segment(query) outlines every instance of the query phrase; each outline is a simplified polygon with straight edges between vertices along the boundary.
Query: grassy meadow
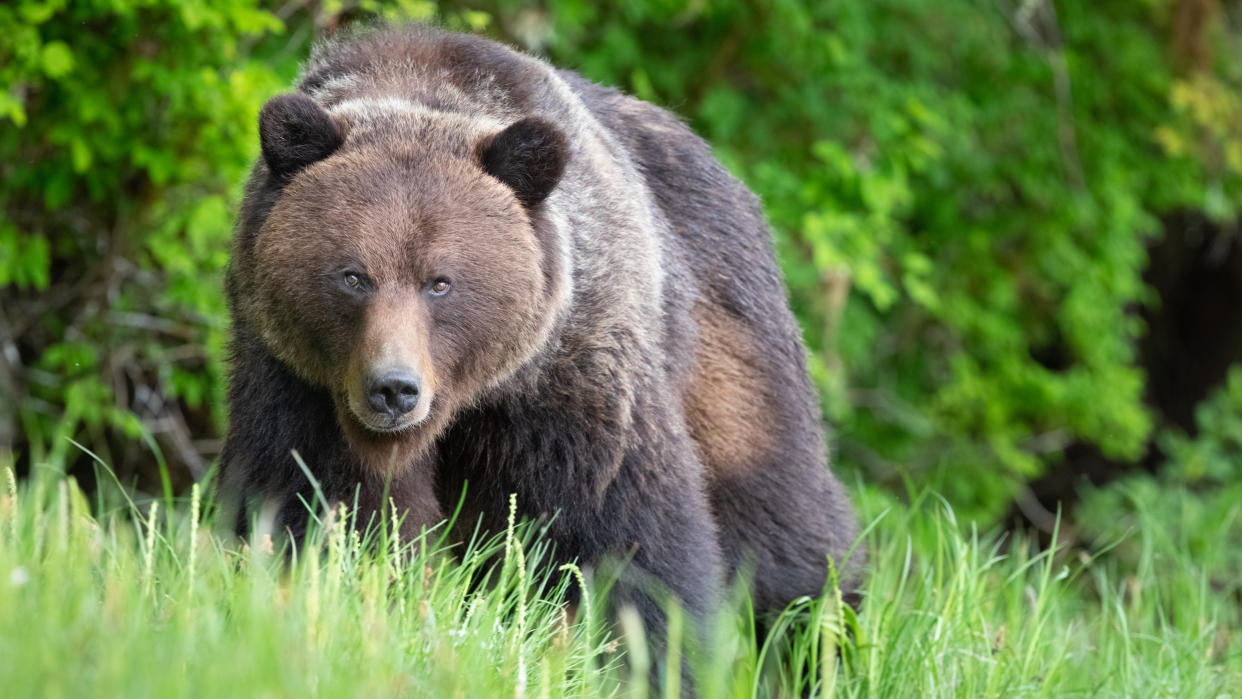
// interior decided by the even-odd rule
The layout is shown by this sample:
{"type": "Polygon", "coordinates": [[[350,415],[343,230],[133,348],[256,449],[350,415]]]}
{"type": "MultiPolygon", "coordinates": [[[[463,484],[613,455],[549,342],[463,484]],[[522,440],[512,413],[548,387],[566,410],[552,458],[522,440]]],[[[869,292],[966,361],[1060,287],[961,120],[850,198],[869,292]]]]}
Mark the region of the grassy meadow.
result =
{"type": "MultiPolygon", "coordinates": [[[[551,569],[535,533],[519,524],[504,535],[448,557],[432,532],[422,541],[400,542],[381,525],[364,541],[334,512],[315,541],[285,560],[265,534],[246,543],[218,532],[212,505],[196,486],[187,499],[134,501],[120,487],[104,488],[89,501],[73,481],[45,471],[19,485],[6,468],[0,510],[0,688],[10,697],[347,696],[475,697],[678,696],[677,676],[658,687],[623,680],[623,655],[640,668],[652,662],[635,619],[623,612],[617,625],[600,613],[600,589],[584,600],[572,622],[561,601],[580,570],[551,569]],[[495,565],[490,585],[470,584],[482,566],[495,565]]],[[[1242,695],[1237,536],[1242,522],[1242,488],[1207,499],[1155,491],[1155,501],[1138,492],[1114,508],[1115,539],[1052,549],[974,531],[934,494],[913,495],[905,504],[863,487],[854,491],[868,528],[868,580],[858,612],[842,605],[836,589],[798,603],[772,627],[771,638],[757,640],[743,600],[719,616],[702,647],[674,643],[669,651],[673,664],[686,653],[703,697],[800,696],[1138,696],[1213,697],[1242,695]]],[[[686,622],[673,612],[670,633],[685,637],[686,622]]]]}

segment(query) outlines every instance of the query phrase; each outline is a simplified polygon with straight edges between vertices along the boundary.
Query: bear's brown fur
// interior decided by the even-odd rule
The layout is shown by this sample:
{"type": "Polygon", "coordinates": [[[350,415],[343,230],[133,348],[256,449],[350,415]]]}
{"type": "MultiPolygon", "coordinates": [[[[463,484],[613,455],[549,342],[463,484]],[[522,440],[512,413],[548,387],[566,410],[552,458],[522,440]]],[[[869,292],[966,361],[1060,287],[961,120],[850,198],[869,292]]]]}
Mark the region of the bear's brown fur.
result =
{"type": "MultiPolygon", "coordinates": [[[[260,117],[263,158],[254,169],[238,225],[227,285],[234,319],[230,427],[223,462],[224,486],[237,497],[281,502],[280,524],[297,536],[306,526],[312,486],[289,454],[297,449],[329,499],[358,500],[370,512],[383,512],[385,492],[403,513],[407,537],[440,520],[446,508],[463,502],[462,524],[502,530],[512,492],[524,517],[546,519],[557,557],[589,566],[620,556],[671,591],[696,615],[710,609],[720,587],[742,568],[752,570],[755,606],[771,611],[824,586],[829,556],[841,564],[858,531],[850,505],[827,467],[819,405],[806,374],[804,352],[756,198],[716,162],[707,146],[669,113],[486,40],[421,27],[376,32],[319,48],[295,94],[273,98],[260,117]]],[[[657,633],[663,619],[648,593],[623,579],[615,597],[635,605],[657,633]]]]}

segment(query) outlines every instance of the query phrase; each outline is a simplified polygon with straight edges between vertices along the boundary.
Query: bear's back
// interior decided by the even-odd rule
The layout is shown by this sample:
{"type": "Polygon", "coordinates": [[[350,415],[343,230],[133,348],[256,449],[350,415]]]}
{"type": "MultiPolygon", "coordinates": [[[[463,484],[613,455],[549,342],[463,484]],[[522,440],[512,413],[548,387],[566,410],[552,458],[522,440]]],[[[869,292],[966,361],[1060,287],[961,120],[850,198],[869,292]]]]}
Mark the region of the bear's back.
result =
{"type": "Polygon", "coordinates": [[[558,97],[552,83],[552,70],[547,64],[492,41],[421,25],[375,30],[318,44],[303,70],[298,89],[312,96],[328,110],[350,99],[401,99],[433,110],[477,116],[484,115],[507,122],[536,112],[558,111],[558,97]]]}

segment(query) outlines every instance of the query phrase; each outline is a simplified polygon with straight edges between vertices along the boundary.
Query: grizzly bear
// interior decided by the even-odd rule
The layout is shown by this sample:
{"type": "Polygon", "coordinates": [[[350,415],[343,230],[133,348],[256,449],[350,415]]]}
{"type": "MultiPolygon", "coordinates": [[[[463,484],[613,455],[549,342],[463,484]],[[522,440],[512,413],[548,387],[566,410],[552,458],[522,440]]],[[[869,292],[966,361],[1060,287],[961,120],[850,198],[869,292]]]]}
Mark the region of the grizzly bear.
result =
{"type": "MultiPolygon", "coordinates": [[[[290,452],[297,451],[328,501],[358,501],[365,519],[395,503],[408,538],[461,505],[458,521],[468,530],[503,531],[513,493],[520,517],[543,521],[557,558],[589,567],[614,558],[656,581],[700,619],[725,585],[744,570],[756,609],[774,610],[824,587],[830,558],[841,565],[859,533],[850,504],[828,467],[822,417],[759,202],[679,119],[661,109],[483,38],[417,27],[377,30],[316,48],[295,93],[274,97],[259,113],[261,156],[246,187],[226,284],[233,317],[228,432],[222,463],[222,487],[240,502],[277,502],[278,526],[298,538],[306,528],[315,489],[290,452]]],[[[663,623],[659,606],[645,586],[620,581],[612,595],[635,608],[657,635],[663,623]]],[[[852,586],[859,555],[843,576],[852,586]]]]}

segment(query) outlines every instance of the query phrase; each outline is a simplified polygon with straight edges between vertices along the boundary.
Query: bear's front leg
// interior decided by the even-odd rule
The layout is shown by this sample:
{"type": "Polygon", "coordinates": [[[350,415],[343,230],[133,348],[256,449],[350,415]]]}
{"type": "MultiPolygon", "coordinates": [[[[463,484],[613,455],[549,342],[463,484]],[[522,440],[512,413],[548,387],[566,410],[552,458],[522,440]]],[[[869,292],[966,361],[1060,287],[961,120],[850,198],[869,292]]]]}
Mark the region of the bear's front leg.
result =
{"type": "Polygon", "coordinates": [[[668,643],[681,643],[686,648],[700,647],[707,634],[710,614],[719,603],[724,570],[716,524],[711,516],[699,471],[686,466],[697,461],[659,459],[660,448],[637,448],[626,454],[616,478],[605,493],[597,518],[583,529],[602,533],[579,552],[581,561],[616,579],[608,598],[609,613],[614,620],[625,606],[632,607],[641,618],[654,659],[649,680],[657,684],[670,671],[681,675],[682,697],[695,695],[689,653],[683,652],[680,668],[666,667],[668,643]],[[678,638],[669,638],[667,612],[675,604],[689,617],[678,638]]]}
{"type": "MultiPolygon", "coordinates": [[[[657,683],[666,672],[680,673],[684,697],[694,695],[688,654],[683,653],[681,668],[665,667],[667,643],[680,643],[694,649],[705,636],[710,614],[719,602],[724,571],[717,527],[710,511],[701,465],[684,437],[660,423],[639,418],[623,452],[618,455],[614,473],[558,502],[543,502],[542,511],[559,513],[549,529],[559,551],[571,552],[581,565],[601,571],[606,579],[616,577],[608,598],[609,615],[615,619],[624,607],[632,607],[642,620],[654,661],[649,679],[657,683]],[[688,616],[679,638],[669,638],[667,611],[674,604],[688,616]]],[[[585,487],[592,479],[582,479],[585,487]]]]}
{"type": "MultiPolygon", "coordinates": [[[[628,561],[614,589],[612,606],[631,604],[636,607],[648,629],[660,638],[664,633],[664,615],[660,607],[666,602],[676,603],[700,622],[717,602],[724,573],[717,528],[710,512],[700,473],[685,466],[698,462],[654,458],[662,450],[646,443],[627,451],[615,479],[607,487],[592,521],[573,528],[591,533],[578,555],[588,566],[628,561]]],[[[563,513],[571,506],[568,502],[559,509],[563,513]]],[[[572,532],[565,532],[566,538],[573,538],[572,532]]]]}
{"type": "Polygon", "coordinates": [[[560,406],[516,402],[475,409],[462,414],[438,445],[441,462],[438,481],[442,503],[457,502],[466,493],[457,527],[468,537],[481,518],[485,529],[495,533],[505,529],[510,494],[515,494],[520,518],[547,521],[546,535],[554,545],[557,559],[617,577],[608,599],[612,614],[629,605],[640,615],[658,658],[663,658],[667,628],[664,602],[679,604],[692,621],[684,626],[687,637],[700,631],[717,600],[724,574],[716,527],[709,508],[702,467],[679,423],[657,405],[639,406],[623,420],[604,418],[579,404],[560,406]]]}

